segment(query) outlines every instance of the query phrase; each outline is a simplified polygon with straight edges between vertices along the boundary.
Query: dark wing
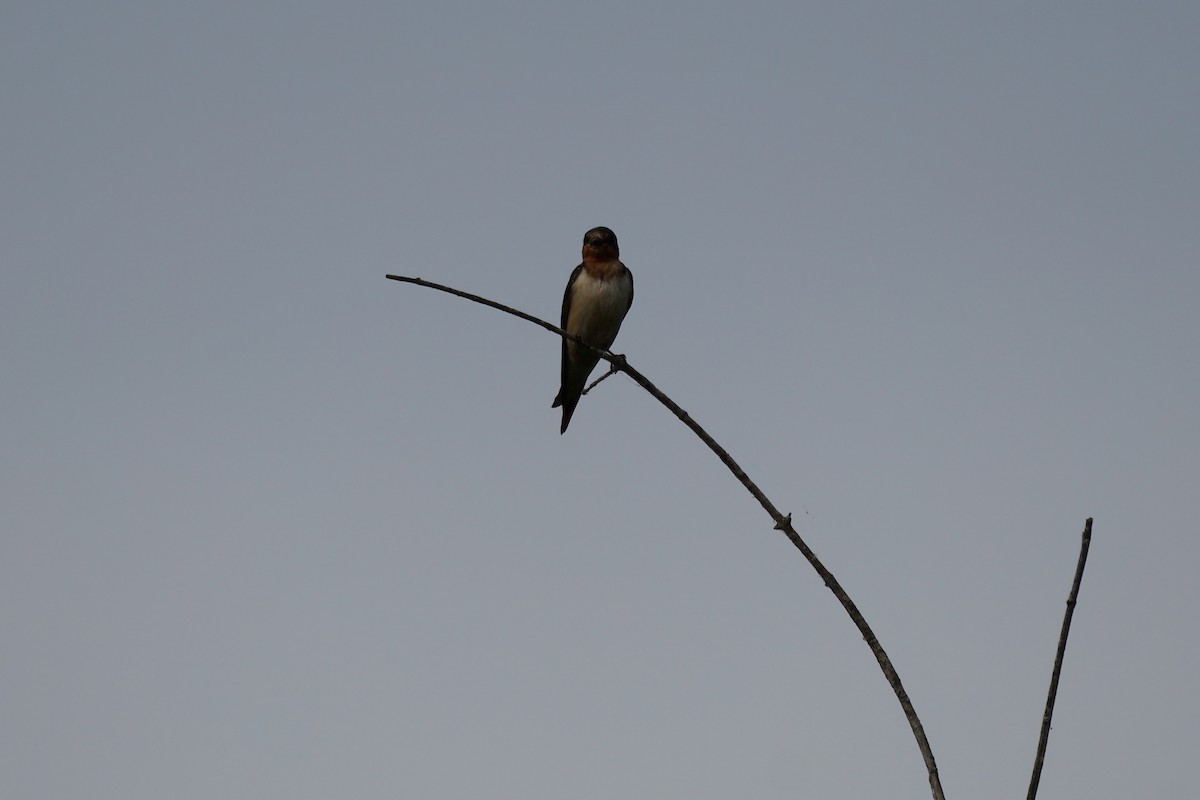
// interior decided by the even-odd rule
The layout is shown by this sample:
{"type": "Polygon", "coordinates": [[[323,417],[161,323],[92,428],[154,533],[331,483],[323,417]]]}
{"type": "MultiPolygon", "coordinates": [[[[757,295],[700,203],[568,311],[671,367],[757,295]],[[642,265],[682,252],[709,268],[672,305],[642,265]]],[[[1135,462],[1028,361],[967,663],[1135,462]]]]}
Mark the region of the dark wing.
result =
{"type": "MultiPolygon", "coordinates": [[[[572,271],[565,290],[562,305],[560,327],[566,331],[574,284],[584,268],[582,263],[572,271]]],[[[560,387],[567,382],[568,360],[567,341],[564,337],[561,341],[561,376],[560,387]]]]}
{"type": "Polygon", "coordinates": [[[631,308],[633,300],[634,294],[634,285],[632,273],[626,266],[626,271],[629,276],[630,284],[630,293],[626,311],[627,311],[631,308]]]}
{"type": "Polygon", "coordinates": [[[565,331],[571,302],[572,290],[576,279],[583,270],[583,264],[580,264],[573,270],[568,281],[564,294],[561,312],[560,325],[565,331]]]}

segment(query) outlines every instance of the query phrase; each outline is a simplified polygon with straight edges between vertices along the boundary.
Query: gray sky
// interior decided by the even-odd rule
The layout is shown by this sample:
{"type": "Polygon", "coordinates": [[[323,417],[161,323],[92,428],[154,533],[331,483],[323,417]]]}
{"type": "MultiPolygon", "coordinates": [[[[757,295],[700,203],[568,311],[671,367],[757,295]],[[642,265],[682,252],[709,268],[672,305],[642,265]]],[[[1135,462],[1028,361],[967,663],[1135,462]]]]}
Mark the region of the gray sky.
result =
{"type": "Polygon", "coordinates": [[[623,377],[584,398],[565,437],[557,433],[558,340],[518,319],[382,277],[392,271],[452,284],[554,320],[585,229],[612,226],[637,282],[637,300],[615,345],[730,449],[845,584],[888,649],[927,728],[949,797],[1023,797],[1083,519],[1095,516],[1095,540],[1069,647],[1042,797],[1180,797],[1192,791],[1200,725],[1196,494],[1200,486],[1200,155],[1200,6],[1194,3],[313,4],[11,3],[0,10],[0,232],[4,267],[0,306],[0,794],[7,798],[657,798],[928,797],[923,767],[903,717],[867,648],[829,592],[746,492],[675,418],[623,377]]]}

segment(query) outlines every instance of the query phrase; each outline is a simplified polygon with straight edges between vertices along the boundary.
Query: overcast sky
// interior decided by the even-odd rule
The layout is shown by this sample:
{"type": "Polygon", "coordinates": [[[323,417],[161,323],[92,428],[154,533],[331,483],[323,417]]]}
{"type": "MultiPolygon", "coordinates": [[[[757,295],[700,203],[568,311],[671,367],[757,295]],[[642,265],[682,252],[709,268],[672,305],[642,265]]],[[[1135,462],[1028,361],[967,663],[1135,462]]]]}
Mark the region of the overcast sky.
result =
{"type": "Polygon", "coordinates": [[[1193,2],[447,3],[6,3],[0,14],[0,794],[6,798],[796,798],[928,798],[923,764],[895,698],[841,607],[753,499],[676,419],[623,376],[583,399],[565,436],[558,435],[559,340],[541,329],[481,306],[383,278],[389,271],[447,283],[554,320],[587,228],[613,227],[638,295],[615,346],[729,449],[841,580],[888,649],[930,736],[949,798],[1023,798],[1084,519],[1095,517],[1095,536],[1065,665],[1041,797],[1183,797],[1193,792],[1200,741],[1200,538],[1193,503],[1200,489],[1200,5],[1193,2]]]}

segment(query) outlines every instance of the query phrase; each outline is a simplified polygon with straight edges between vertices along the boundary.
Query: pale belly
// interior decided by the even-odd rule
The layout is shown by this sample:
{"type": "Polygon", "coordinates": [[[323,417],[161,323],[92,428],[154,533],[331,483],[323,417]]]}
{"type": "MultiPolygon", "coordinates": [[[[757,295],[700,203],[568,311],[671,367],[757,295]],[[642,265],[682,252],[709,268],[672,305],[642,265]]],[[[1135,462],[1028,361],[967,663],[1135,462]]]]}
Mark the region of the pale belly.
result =
{"type": "Polygon", "coordinates": [[[631,287],[628,273],[612,280],[600,280],[583,271],[575,283],[567,325],[567,330],[580,336],[590,343],[606,349],[612,344],[628,309],[631,287]]]}

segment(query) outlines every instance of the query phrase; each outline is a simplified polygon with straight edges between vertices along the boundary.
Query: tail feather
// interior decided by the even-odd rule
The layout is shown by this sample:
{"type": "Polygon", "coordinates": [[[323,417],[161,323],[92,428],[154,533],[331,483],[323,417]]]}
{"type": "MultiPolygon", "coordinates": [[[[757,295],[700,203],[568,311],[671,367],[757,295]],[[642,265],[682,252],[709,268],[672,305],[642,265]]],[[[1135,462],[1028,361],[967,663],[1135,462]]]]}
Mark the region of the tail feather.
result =
{"type": "Polygon", "coordinates": [[[563,410],[562,415],[562,421],[560,429],[560,435],[565,432],[581,396],[577,393],[572,397],[564,401],[562,391],[557,395],[551,407],[553,408],[561,406],[563,410]]]}
{"type": "Polygon", "coordinates": [[[565,432],[586,385],[589,377],[599,360],[599,356],[592,354],[577,354],[574,359],[564,361],[563,379],[557,396],[552,404],[552,408],[561,406],[563,410],[563,418],[560,431],[560,435],[565,432]]]}

